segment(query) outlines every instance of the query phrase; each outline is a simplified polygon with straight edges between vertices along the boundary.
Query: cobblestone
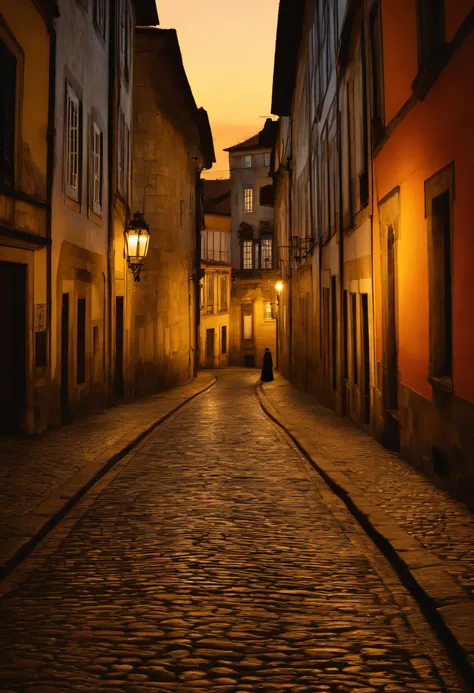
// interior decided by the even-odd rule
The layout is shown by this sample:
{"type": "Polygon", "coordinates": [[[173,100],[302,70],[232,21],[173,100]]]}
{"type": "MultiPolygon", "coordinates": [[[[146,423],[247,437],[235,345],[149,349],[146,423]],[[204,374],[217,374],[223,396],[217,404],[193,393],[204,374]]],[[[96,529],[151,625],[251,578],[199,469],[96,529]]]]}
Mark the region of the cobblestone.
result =
{"type": "Polygon", "coordinates": [[[265,395],[286,423],[298,429],[311,444],[314,452],[328,459],[347,475],[372,503],[386,512],[401,527],[441,560],[456,583],[474,597],[474,515],[466,506],[449,496],[447,492],[434,486],[426,477],[398,455],[389,451],[359,428],[318,403],[311,395],[297,390],[287,381],[277,375],[275,381],[262,385],[265,395]]]}
{"type": "Polygon", "coordinates": [[[420,619],[415,605],[395,577],[385,577],[380,558],[346,510],[298,452],[260,410],[254,397],[255,371],[228,371],[215,387],[176,414],[156,430],[102,480],[5,583],[0,602],[0,690],[18,693],[64,693],[101,690],[116,693],[171,693],[209,691],[227,693],[316,693],[465,692],[461,685],[446,683],[449,667],[439,645],[423,639],[412,623],[420,619]]]}
{"type": "Polygon", "coordinates": [[[0,544],[24,532],[28,516],[60,487],[90,462],[109,450],[115,445],[122,443],[124,447],[130,440],[179,403],[206,386],[212,379],[209,374],[203,373],[192,383],[132,403],[110,408],[100,414],[92,415],[39,436],[20,439],[16,438],[0,438],[0,544]]]}

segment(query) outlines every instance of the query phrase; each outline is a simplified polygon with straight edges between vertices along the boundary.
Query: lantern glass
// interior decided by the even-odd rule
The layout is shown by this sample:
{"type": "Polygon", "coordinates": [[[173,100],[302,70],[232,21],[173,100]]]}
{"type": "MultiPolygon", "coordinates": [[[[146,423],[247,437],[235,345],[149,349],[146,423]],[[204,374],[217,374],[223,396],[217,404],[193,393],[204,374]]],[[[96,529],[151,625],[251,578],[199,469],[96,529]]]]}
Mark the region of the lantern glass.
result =
{"type": "Polygon", "coordinates": [[[136,231],[131,229],[126,232],[127,252],[128,259],[131,260],[138,259],[139,255],[138,251],[140,234],[136,231]]]}
{"type": "Polygon", "coordinates": [[[150,236],[147,230],[143,229],[139,235],[138,240],[138,253],[141,258],[145,258],[147,254],[148,250],[150,236]]]}

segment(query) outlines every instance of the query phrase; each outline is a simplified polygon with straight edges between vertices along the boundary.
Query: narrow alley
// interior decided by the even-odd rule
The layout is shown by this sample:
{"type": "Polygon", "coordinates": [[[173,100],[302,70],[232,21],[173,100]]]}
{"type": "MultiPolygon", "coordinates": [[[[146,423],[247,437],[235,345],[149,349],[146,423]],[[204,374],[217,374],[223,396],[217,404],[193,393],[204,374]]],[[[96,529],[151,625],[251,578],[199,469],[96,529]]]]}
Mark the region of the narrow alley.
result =
{"type": "Polygon", "coordinates": [[[327,692],[468,692],[410,594],[349,512],[285,434],[263,412],[255,396],[255,370],[231,369],[220,372],[216,385],[173,414],[103,477],[15,571],[0,584],[0,690],[12,693],[58,693],[106,690],[111,693],[196,692],[205,690],[239,693],[258,691],[306,693],[327,692]]]}

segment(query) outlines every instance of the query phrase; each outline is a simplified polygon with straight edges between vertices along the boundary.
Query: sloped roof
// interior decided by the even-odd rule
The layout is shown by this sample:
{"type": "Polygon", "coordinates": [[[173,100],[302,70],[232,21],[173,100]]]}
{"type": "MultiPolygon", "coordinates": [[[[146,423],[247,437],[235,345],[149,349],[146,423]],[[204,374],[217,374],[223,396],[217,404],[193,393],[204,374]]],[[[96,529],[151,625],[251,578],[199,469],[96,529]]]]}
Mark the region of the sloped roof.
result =
{"type": "Polygon", "coordinates": [[[136,26],[153,26],[159,24],[158,14],[156,4],[156,0],[133,0],[133,3],[135,11],[136,26]]]}
{"type": "Polygon", "coordinates": [[[280,0],[277,29],[274,65],[271,112],[275,115],[284,116],[290,115],[296,76],[298,53],[301,37],[304,18],[305,0],[280,0]]]}
{"type": "Polygon", "coordinates": [[[203,189],[204,193],[203,208],[204,213],[231,216],[231,196],[230,179],[218,180],[209,180],[203,179],[203,189]]]}
{"type": "Polygon", "coordinates": [[[224,150],[231,153],[240,151],[244,151],[266,149],[272,149],[276,136],[278,122],[274,121],[270,118],[267,118],[264,127],[260,132],[248,139],[224,150]]]}

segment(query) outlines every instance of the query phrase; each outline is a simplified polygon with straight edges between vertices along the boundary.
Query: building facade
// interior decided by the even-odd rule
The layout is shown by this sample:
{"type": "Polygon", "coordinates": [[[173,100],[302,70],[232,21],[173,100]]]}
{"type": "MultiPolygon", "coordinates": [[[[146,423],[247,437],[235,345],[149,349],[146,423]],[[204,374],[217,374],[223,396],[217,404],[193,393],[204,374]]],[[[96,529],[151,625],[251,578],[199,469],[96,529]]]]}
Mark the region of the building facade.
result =
{"type": "Polygon", "coordinates": [[[1,0],[0,5],[0,75],[1,92],[0,131],[2,144],[1,153],[0,202],[0,311],[3,332],[0,341],[0,435],[39,433],[44,427],[45,412],[49,410],[51,318],[50,302],[52,143],[54,104],[54,64],[55,42],[54,18],[58,15],[55,2],[37,2],[26,0],[12,3],[1,0]]]}
{"type": "Polygon", "coordinates": [[[209,122],[205,110],[197,108],[183,65],[176,31],[154,28],[139,28],[136,33],[134,90],[133,209],[144,214],[150,230],[149,250],[139,284],[134,282],[130,271],[125,268],[125,284],[130,304],[131,319],[129,352],[131,365],[130,388],[135,396],[142,396],[191,381],[199,364],[197,328],[200,295],[199,286],[201,259],[199,250],[202,218],[200,172],[211,167],[215,159],[209,122]]]}
{"type": "Polygon", "coordinates": [[[275,229],[282,280],[278,314],[278,343],[282,373],[413,461],[436,481],[466,498],[474,483],[472,437],[468,432],[473,420],[474,391],[470,387],[472,368],[466,355],[472,344],[464,313],[473,297],[469,259],[473,255],[465,231],[467,208],[463,193],[468,188],[471,133],[467,128],[473,105],[459,94],[473,50],[473,11],[470,2],[408,2],[401,6],[391,0],[280,1],[277,35],[272,110],[280,119],[273,166],[275,189],[275,229]]]}
{"type": "Polygon", "coordinates": [[[231,202],[230,179],[224,180],[203,180],[204,204],[204,227],[201,233],[201,258],[200,325],[200,368],[225,368],[229,363],[230,313],[231,273],[231,202]]]}
{"type": "Polygon", "coordinates": [[[276,345],[275,314],[276,297],[275,282],[278,275],[275,250],[272,205],[266,204],[265,190],[272,182],[269,172],[271,154],[275,138],[277,123],[267,118],[264,128],[252,138],[227,149],[229,153],[231,194],[231,218],[232,224],[231,243],[232,280],[230,319],[230,341],[229,364],[251,367],[261,367],[265,348],[269,348],[275,354],[276,345]]]}

